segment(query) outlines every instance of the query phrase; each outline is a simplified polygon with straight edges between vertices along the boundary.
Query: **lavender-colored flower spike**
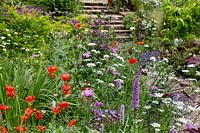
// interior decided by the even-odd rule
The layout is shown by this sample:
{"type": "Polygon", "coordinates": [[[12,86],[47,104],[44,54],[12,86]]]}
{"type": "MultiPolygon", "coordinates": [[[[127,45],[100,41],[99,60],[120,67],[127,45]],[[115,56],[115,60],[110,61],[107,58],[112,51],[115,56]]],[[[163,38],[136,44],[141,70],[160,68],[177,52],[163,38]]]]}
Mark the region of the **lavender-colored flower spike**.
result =
{"type": "Polygon", "coordinates": [[[132,106],[133,110],[137,110],[139,106],[139,94],[140,92],[139,79],[142,71],[140,70],[142,70],[141,67],[137,74],[135,79],[134,80],[133,91],[134,89],[132,100],[132,106]]]}
{"type": "Polygon", "coordinates": [[[104,133],[104,124],[100,124],[100,133],[104,133]]]}
{"type": "Polygon", "coordinates": [[[124,123],[124,118],[125,110],[125,106],[122,104],[120,108],[120,122],[123,123],[124,123]]]}
{"type": "Polygon", "coordinates": [[[115,88],[116,86],[119,90],[122,86],[123,81],[121,79],[117,79],[112,82],[115,84],[115,88]]]}
{"type": "Polygon", "coordinates": [[[85,53],[81,56],[84,58],[89,58],[93,55],[90,54],[92,53],[88,51],[88,52],[85,53]]]}

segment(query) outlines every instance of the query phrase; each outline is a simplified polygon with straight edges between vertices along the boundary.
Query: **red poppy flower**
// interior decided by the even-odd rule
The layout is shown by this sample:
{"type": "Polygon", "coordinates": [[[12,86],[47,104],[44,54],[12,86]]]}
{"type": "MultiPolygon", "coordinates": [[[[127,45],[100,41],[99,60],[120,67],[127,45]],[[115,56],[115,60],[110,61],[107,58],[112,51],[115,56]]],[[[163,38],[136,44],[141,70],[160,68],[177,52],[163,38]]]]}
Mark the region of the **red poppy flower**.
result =
{"type": "Polygon", "coordinates": [[[46,126],[43,126],[39,125],[38,128],[40,131],[45,131],[46,130],[46,126]]]}
{"type": "Polygon", "coordinates": [[[42,120],[43,117],[40,110],[37,110],[36,112],[37,118],[38,120],[42,120]]]}
{"type": "Polygon", "coordinates": [[[48,68],[48,72],[51,73],[53,73],[57,71],[58,69],[58,67],[56,66],[49,66],[48,68]]]}
{"type": "Polygon", "coordinates": [[[133,64],[137,63],[137,60],[135,58],[131,58],[127,61],[129,61],[129,63],[133,64]]]}
{"type": "Polygon", "coordinates": [[[34,101],[36,97],[34,96],[28,96],[24,99],[28,102],[33,102],[34,101]]]}
{"type": "Polygon", "coordinates": [[[68,107],[69,105],[69,103],[64,101],[64,102],[59,103],[58,106],[59,107],[62,109],[64,109],[68,107]]]}
{"type": "Polygon", "coordinates": [[[25,115],[29,117],[33,114],[34,110],[34,108],[27,108],[25,111],[25,115]]]}
{"type": "Polygon", "coordinates": [[[4,110],[5,111],[10,110],[10,107],[9,106],[5,106],[2,104],[0,104],[0,110],[4,110]]]}
{"type": "Polygon", "coordinates": [[[16,132],[26,132],[26,127],[24,126],[23,125],[20,129],[19,125],[16,125],[16,129],[15,127],[16,132]]]}
{"type": "Polygon", "coordinates": [[[5,90],[6,88],[6,93],[7,97],[15,97],[16,95],[14,89],[14,87],[7,85],[9,86],[6,86],[5,90]]]}
{"type": "Polygon", "coordinates": [[[77,29],[78,29],[82,27],[82,24],[77,23],[73,26],[77,29]]]}
{"type": "Polygon", "coordinates": [[[59,107],[53,107],[52,109],[52,113],[54,113],[56,115],[61,113],[61,108],[59,107]]]}
{"type": "Polygon", "coordinates": [[[28,120],[29,116],[24,115],[26,116],[21,116],[21,119],[22,123],[28,120]]]}
{"type": "Polygon", "coordinates": [[[70,74],[66,73],[67,74],[63,74],[60,76],[61,80],[66,81],[68,81],[70,78],[70,74]]]}
{"type": "Polygon", "coordinates": [[[137,42],[138,45],[144,45],[144,42],[140,41],[141,42],[137,42]]]}
{"type": "Polygon", "coordinates": [[[76,124],[77,122],[78,121],[74,119],[72,120],[68,123],[68,127],[70,127],[76,124]]]}
{"type": "Polygon", "coordinates": [[[62,90],[65,95],[68,94],[69,94],[69,92],[71,88],[71,86],[69,85],[63,85],[62,88],[62,90]]]}
{"type": "Polygon", "coordinates": [[[49,73],[49,77],[52,79],[55,79],[56,77],[57,76],[53,73],[49,73]]]}
{"type": "Polygon", "coordinates": [[[8,133],[8,130],[4,127],[0,127],[1,129],[1,133],[8,133]]]}

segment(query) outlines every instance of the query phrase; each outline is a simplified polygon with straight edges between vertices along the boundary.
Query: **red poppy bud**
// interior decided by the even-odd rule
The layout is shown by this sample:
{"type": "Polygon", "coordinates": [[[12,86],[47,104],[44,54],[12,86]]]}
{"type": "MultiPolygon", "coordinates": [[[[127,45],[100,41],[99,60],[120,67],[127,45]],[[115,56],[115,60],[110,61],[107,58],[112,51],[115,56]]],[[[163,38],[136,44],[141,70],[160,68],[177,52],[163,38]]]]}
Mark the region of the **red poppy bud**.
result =
{"type": "Polygon", "coordinates": [[[63,74],[60,76],[61,80],[66,81],[68,81],[70,78],[70,74],[66,73],[67,74],[63,74]]]}
{"type": "Polygon", "coordinates": [[[58,69],[58,67],[56,66],[49,66],[48,68],[48,72],[51,73],[53,73],[57,71],[58,69]]]}
{"type": "Polygon", "coordinates": [[[46,130],[46,126],[43,126],[39,125],[38,128],[40,131],[45,131],[46,130]]]}
{"type": "Polygon", "coordinates": [[[58,106],[59,107],[62,109],[64,109],[68,107],[69,105],[69,103],[64,101],[64,102],[59,103],[58,106]]]}
{"type": "Polygon", "coordinates": [[[62,90],[65,95],[68,94],[69,90],[70,92],[71,86],[69,85],[63,85],[62,88],[62,90]]]}
{"type": "Polygon", "coordinates": [[[138,45],[144,45],[144,42],[140,41],[142,42],[137,42],[138,45]]]}
{"type": "Polygon", "coordinates": [[[16,129],[15,127],[16,132],[26,132],[26,127],[24,126],[23,125],[20,129],[19,125],[16,125],[16,129]]]}
{"type": "Polygon", "coordinates": [[[68,127],[70,127],[76,124],[77,120],[74,119],[72,120],[68,123],[68,127]]]}
{"type": "Polygon", "coordinates": [[[33,114],[34,110],[34,108],[27,108],[25,111],[25,115],[29,117],[33,114]]]}
{"type": "Polygon", "coordinates": [[[32,102],[35,101],[35,96],[28,96],[24,99],[28,102],[32,102]]]}
{"type": "Polygon", "coordinates": [[[4,127],[0,127],[1,131],[1,133],[8,133],[8,130],[4,127]]]}
{"type": "Polygon", "coordinates": [[[37,110],[36,112],[37,118],[38,120],[42,120],[43,117],[40,110],[37,110]]]}
{"type": "Polygon", "coordinates": [[[28,120],[29,116],[24,115],[26,116],[21,116],[21,119],[22,123],[28,120]]]}
{"type": "Polygon", "coordinates": [[[61,108],[59,107],[53,107],[52,109],[52,113],[54,113],[56,115],[61,113],[61,108]]]}

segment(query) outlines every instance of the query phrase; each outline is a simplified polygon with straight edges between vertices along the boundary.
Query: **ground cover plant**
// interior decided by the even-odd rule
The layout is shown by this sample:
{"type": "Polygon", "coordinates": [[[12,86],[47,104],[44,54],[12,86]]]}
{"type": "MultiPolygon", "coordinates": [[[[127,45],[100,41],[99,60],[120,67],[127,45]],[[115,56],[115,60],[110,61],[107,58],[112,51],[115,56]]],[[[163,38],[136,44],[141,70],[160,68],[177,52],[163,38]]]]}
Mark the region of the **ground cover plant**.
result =
{"type": "MultiPolygon", "coordinates": [[[[0,22],[0,112],[0,131],[3,133],[25,132],[30,133],[36,132],[61,133],[65,132],[70,133],[90,132],[101,133],[107,132],[114,133],[152,133],[156,132],[171,133],[176,133],[185,131],[198,133],[200,125],[196,121],[200,110],[199,97],[200,90],[199,75],[199,50],[198,41],[188,40],[174,33],[166,34],[165,29],[170,26],[173,28],[173,24],[164,24],[172,14],[164,10],[173,1],[168,1],[162,5],[161,2],[149,1],[145,1],[137,6],[136,14],[131,14],[123,19],[127,27],[132,30],[133,39],[131,42],[118,44],[112,30],[107,33],[102,32],[105,28],[100,14],[97,19],[92,21],[84,15],[71,14],[70,16],[53,16],[42,12],[45,8],[39,4],[37,5],[24,5],[23,1],[17,1],[7,5],[5,1],[1,3],[0,22]],[[183,73],[189,73],[190,78],[177,76],[177,69],[183,73]],[[180,49],[186,53],[179,53],[180,45],[186,49],[180,49]],[[167,16],[158,18],[153,13],[167,16]],[[184,39],[175,43],[175,38],[184,39]],[[191,117],[191,112],[196,113],[195,117],[191,117]],[[188,54],[186,50],[192,47],[188,54]],[[146,11],[153,10],[151,14],[146,11]],[[157,6],[156,10],[151,9],[157,6]],[[165,38],[170,38],[167,42],[165,38]],[[174,35],[172,39],[170,35],[174,35]]],[[[68,10],[66,5],[59,6],[54,4],[56,9],[60,7],[64,10],[68,10]]],[[[195,22],[193,26],[197,26],[199,22],[195,22]]],[[[198,34],[191,32],[190,33],[196,35],[195,40],[198,34]]],[[[199,17],[196,13],[195,19],[199,17]]],[[[65,4],[70,4],[69,1],[65,4]]],[[[199,7],[197,2],[196,6],[199,7]]]]}

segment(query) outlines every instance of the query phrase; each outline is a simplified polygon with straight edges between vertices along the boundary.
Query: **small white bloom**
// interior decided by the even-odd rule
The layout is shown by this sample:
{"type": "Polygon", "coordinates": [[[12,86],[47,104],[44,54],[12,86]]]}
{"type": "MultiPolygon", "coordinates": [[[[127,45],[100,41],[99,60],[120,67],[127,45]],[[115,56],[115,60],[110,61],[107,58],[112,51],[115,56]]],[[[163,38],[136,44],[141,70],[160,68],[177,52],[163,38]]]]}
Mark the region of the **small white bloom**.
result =
{"type": "Polygon", "coordinates": [[[103,58],[105,60],[109,60],[110,56],[108,55],[104,55],[103,58]]]}
{"type": "Polygon", "coordinates": [[[119,56],[117,56],[115,57],[119,59],[123,62],[124,62],[124,61],[123,57],[119,56]]]}
{"type": "Polygon", "coordinates": [[[160,93],[154,93],[154,97],[161,97],[165,94],[160,93]]]}
{"type": "Polygon", "coordinates": [[[56,101],[53,100],[52,103],[52,107],[56,107],[56,101]]]}
{"type": "Polygon", "coordinates": [[[83,45],[78,45],[79,50],[81,48],[83,48],[83,45]]]}
{"type": "Polygon", "coordinates": [[[156,59],[153,55],[151,58],[150,56],[150,60],[154,62],[156,61],[156,59]]]}
{"type": "Polygon", "coordinates": [[[200,76],[200,72],[198,71],[196,71],[196,76],[200,76]]]}
{"type": "Polygon", "coordinates": [[[147,48],[150,46],[146,44],[143,46],[147,48]]]}
{"type": "Polygon", "coordinates": [[[116,86],[112,83],[109,83],[108,86],[110,87],[114,87],[116,86]]]}
{"type": "Polygon", "coordinates": [[[135,30],[135,27],[130,27],[131,32],[133,30],[135,30]]]}
{"type": "Polygon", "coordinates": [[[159,110],[158,111],[163,112],[165,111],[161,109],[157,109],[159,110]]]}
{"type": "Polygon", "coordinates": [[[125,79],[128,77],[122,76],[121,77],[125,79]]]}
{"type": "Polygon", "coordinates": [[[144,106],[144,109],[148,109],[147,110],[151,109],[151,106],[144,106]]]}
{"type": "Polygon", "coordinates": [[[161,101],[166,104],[170,104],[172,101],[172,99],[170,98],[165,98],[161,101]]]}
{"type": "Polygon", "coordinates": [[[96,79],[97,82],[101,84],[105,82],[104,81],[99,79],[96,79]]]}
{"type": "Polygon", "coordinates": [[[87,66],[90,67],[94,67],[97,66],[93,63],[87,63],[87,66]]]}
{"type": "Polygon", "coordinates": [[[158,123],[153,123],[149,125],[153,126],[155,128],[160,128],[160,124],[158,123]]]}
{"type": "Polygon", "coordinates": [[[92,60],[90,59],[84,59],[85,62],[90,62],[92,60]]]}
{"type": "Polygon", "coordinates": [[[196,66],[194,64],[190,64],[186,67],[192,68],[196,66]]]}
{"type": "Polygon", "coordinates": [[[160,104],[159,103],[158,101],[152,101],[152,103],[156,104],[160,104]]]}
{"type": "Polygon", "coordinates": [[[159,132],[161,130],[159,128],[155,128],[155,131],[159,132]]]}
{"type": "Polygon", "coordinates": [[[190,120],[186,118],[182,117],[183,118],[178,118],[177,121],[183,123],[183,124],[190,123],[191,123],[191,120],[190,120]]]}
{"type": "Polygon", "coordinates": [[[7,37],[2,36],[1,35],[1,39],[3,40],[7,37]]]}
{"type": "Polygon", "coordinates": [[[163,58],[163,61],[167,63],[170,61],[166,58],[163,58]]]}
{"type": "Polygon", "coordinates": [[[188,70],[182,70],[182,72],[187,73],[190,71],[188,70]]]}
{"type": "Polygon", "coordinates": [[[98,44],[94,43],[89,43],[86,45],[91,46],[96,46],[98,44]]]}
{"type": "Polygon", "coordinates": [[[103,75],[103,72],[99,70],[97,71],[97,75],[103,75]]]}

